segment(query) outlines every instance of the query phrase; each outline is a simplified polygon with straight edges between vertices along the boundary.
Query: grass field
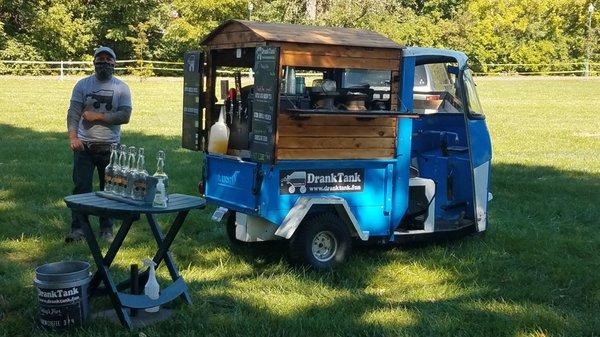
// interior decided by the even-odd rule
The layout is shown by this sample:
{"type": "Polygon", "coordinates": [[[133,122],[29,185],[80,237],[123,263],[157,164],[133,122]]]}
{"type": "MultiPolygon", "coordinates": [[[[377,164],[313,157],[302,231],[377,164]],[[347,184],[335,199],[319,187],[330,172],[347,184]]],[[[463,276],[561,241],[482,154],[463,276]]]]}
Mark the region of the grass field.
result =
{"type": "MultiPolygon", "coordinates": [[[[141,330],[146,336],[276,336],[444,336],[600,336],[600,79],[550,78],[479,78],[479,90],[493,140],[493,192],[488,231],[484,237],[470,237],[446,243],[413,247],[356,249],[346,265],[331,272],[317,272],[291,267],[276,248],[230,252],[222,228],[209,221],[210,211],[192,213],[174,245],[174,256],[191,289],[194,306],[177,305],[173,319],[141,330]]],[[[68,259],[92,260],[85,245],[65,245],[63,241],[71,216],[61,199],[71,191],[71,156],[65,131],[66,110],[74,80],[0,77],[0,335],[46,335],[35,326],[36,297],[32,282],[35,267],[46,262],[68,259]]],[[[123,143],[146,147],[148,170],[153,171],[156,150],[164,148],[173,192],[195,194],[200,170],[200,155],[180,149],[182,81],[177,80],[128,78],[135,104],[131,123],[123,128],[123,143]]],[[[143,222],[138,222],[114,265],[119,277],[127,278],[128,266],[153,253],[152,238],[143,222]]],[[[73,334],[84,336],[141,336],[140,331],[129,332],[106,321],[97,320],[73,334]]],[[[94,310],[109,306],[106,301],[95,301],[94,310]]],[[[163,267],[158,272],[163,282],[169,277],[163,267]]]]}

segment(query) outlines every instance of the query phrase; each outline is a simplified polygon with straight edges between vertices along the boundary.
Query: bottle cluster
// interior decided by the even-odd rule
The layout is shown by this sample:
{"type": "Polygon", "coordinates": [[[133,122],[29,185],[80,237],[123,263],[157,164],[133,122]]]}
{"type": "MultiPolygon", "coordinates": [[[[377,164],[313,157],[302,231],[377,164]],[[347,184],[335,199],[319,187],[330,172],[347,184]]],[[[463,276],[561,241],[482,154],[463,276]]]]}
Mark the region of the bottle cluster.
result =
{"type": "MultiPolygon", "coordinates": [[[[105,178],[104,191],[110,193],[123,197],[141,201],[146,199],[148,188],[148,179],[149,175],[145,168],[145,161],[144,148],[140,147],[137,151],[135,146],[128,147],[125,145],[115,143],[111,145],[111,152],[109,164],[105,167],[105,178]]],[[[158,180],[156,196],[165,200],[156,206],[166,207],[166,201],[168,182],[168,177],[164,171],[164,161],[165,157],[163,151],[159,151],[157,155],[157,169],[154,175],[158,180]]]]}

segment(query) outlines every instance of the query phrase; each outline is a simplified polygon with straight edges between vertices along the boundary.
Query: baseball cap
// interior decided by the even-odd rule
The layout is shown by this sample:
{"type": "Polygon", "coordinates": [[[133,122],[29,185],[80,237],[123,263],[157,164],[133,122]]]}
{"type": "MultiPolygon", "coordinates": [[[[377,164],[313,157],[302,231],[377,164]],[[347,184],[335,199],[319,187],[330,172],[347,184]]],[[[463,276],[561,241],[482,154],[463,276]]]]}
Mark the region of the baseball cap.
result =
{"type": "Polygon", "coordinates": [[[94,53],[94,57],[103,52],[107,53],[108,54],[115,60],[116,60],[116,55],[112,49],[108,47],[104,46],[100,46],[99,48],[95,49],[94,53]]]}

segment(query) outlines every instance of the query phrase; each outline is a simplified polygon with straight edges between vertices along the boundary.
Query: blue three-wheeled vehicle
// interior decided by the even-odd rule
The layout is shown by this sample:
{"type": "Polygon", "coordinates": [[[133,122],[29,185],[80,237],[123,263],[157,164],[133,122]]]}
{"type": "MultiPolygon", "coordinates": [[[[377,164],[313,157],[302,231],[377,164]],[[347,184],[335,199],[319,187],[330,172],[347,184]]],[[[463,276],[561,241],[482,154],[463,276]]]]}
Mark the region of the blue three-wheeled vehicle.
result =
{"type": "Polygon", "coordinates": [[[491,142],[466,55],[455,51],[401,46],[377,33],[354,29],[277,24],[233,20],[225,22],[204,39],[202,51],[187,53],[185,61],[183,147],[205,152],[200,189],[208,201],[218,207],[212,218],[225,222],[227,235],[233,244],[289,239],[289,255],[292,260],[318,268],[326,268],[345,260],[354,241],[395,242],[428,238],[447,233],[478,233],[486,230],[490,177],[491,142]],[[220,141],[210,127],[219,123],[227,124],[226,153],[209,152],[209,143],[220,141]]]}

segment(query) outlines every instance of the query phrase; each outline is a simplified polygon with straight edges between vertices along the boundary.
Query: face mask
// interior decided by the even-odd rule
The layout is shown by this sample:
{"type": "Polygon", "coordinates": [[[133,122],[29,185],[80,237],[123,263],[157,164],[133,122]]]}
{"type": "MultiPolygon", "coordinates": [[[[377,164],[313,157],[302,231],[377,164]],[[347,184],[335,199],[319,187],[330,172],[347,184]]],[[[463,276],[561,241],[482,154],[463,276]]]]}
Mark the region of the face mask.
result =
{"type": "Polygon", "coordinates": [[[104,81],[110,79],[114,72],[114,65],[110,63],[106,62],[96,62],[95,64],[94,62],[95,71],[96,75],[99,80],[104,81]]]}

